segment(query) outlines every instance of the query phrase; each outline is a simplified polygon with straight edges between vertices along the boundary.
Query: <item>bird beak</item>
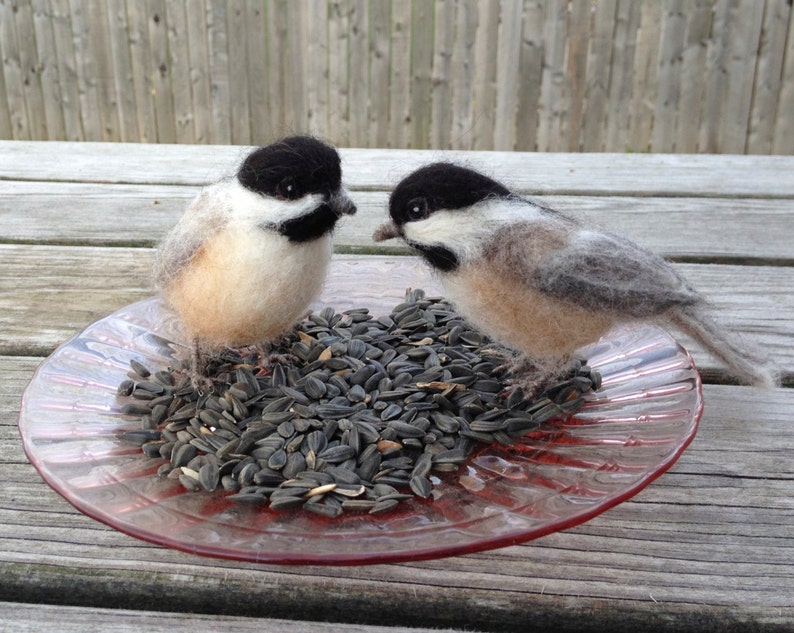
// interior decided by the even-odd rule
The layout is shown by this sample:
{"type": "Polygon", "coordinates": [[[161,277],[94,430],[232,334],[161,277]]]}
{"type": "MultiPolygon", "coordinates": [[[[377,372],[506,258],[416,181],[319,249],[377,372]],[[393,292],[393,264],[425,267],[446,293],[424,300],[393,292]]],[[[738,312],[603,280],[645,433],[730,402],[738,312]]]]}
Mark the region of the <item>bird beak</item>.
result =
{"type": "Polygon", "coordinates": [[[401,228],[396,225],[393,221],[387,221],[379,226],[373,234],[373,239],[375,242],[379,242],[398,237],[403,235],[401,228]]]}
{"type": "Polygon", "coordinates": [[[343,215],[352,215],[356,213],[357,207],[350,198],[346,190],[341,189],[333,195],[329,201],[331,207],[340,217],[343,215]]]}

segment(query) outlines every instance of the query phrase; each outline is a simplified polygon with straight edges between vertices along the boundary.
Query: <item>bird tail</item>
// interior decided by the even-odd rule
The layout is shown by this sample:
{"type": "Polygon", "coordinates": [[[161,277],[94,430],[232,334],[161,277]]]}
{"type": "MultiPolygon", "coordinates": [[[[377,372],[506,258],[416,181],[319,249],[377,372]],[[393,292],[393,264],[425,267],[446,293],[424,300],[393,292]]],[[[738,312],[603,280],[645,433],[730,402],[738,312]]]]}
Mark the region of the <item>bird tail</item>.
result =
{"type": "Polygon", "coordinates": [[[744,345],[717,323],[698,306],[687,306],[678,308],[670,313],[671,322],[679,329],[693,338],[705,347],[716,357],[728,367],[741,382],[768,389],[779,386],[779,373],[770,365],[769,361],[747,349],[744,345]]]}

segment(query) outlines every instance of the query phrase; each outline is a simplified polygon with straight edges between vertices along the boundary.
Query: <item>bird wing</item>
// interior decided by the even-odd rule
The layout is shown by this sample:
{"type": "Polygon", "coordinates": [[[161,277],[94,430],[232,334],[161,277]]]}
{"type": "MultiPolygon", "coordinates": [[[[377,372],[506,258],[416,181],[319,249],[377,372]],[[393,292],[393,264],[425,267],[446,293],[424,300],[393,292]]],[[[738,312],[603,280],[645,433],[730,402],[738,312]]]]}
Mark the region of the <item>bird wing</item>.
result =
{"type": "Polygon", "coordinates": [[[190,205],[178,222],[162,241],[157,252],[154,268],[155,283],[161,288],[168,285],[201,248],[206,241],[224,229],[228,223],[230,215],[228,199],[218,189],[218,185],[212,185],[203,189],[190,205]]]}
{"type": "Polygon", "coordinates": [[[621,237],[600,232],[580,230],[565,246],[548,254],[539,265],[534,266],[536,286],[545,293],[595,311],[610,311],[620,315],[641,318],[660,314],[675,306],[691,305],[702,301],[701,296],[687,284],[671,265],[658,256],[621,237]]]}

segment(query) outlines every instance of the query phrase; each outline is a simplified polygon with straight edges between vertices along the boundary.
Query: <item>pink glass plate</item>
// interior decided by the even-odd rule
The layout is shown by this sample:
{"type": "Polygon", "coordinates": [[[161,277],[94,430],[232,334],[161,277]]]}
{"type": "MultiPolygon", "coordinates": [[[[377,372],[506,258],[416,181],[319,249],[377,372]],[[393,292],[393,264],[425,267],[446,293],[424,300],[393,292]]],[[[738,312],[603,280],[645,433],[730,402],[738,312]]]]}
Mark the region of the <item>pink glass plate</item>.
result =
{"type": "MultiPolygon", "coordinates": [[[[362,564],[424,559],[474,552],[519,543],[580,524],[639,492],[674,463],[695,435],[702,408],[701,381],[689,354],[661,329],[645,326],[615,331],[583,353],[603,375],[603,386],[573,418],[550,421],[512,447],[488,446],[477,453],[458,472],[436,479],[432,500],[413,500],[384,515],[353,514],[332,520],[302,510],[276,511],[226,501],[224,492],[188,493],[176,482],[155,475],[162,461],[145,457],[138,448],[118,440],[122,432],[139,427],[138,419],[120,414],[116,388],[124,378],[133,358],[152,368],[165,367],[172,355],[185,355],[177,320],[153,298],[130,305],[97,322],[58,349],[40,366],[24,394],[19,425],[27,455],[46,482],[82,512],[134,537],[192,553],[231,559],[282,564],[362,564]]],[[[413,258],[339,258],[335,260],[321,303],[341,309],[365,306],[375,315],[387,312],[402,299],[405,286],[424,287],[430,294],[439,292],[437,284],[413,258]]]]}

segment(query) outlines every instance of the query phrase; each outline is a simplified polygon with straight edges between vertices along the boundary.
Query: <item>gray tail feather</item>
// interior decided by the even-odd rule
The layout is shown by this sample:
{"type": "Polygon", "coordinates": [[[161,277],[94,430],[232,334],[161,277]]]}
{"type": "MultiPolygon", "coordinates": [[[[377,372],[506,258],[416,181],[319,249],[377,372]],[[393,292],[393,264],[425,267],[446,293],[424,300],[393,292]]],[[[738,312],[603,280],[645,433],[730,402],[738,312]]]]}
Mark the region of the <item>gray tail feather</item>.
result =
{"type": "Polygon", "coordinates": [[[741,382],[768,389],[778,386],[780,377],[767,360],[747,349],[734,337],[702,311],[699,306],[686,306],[672,311],[669,315],[673,325],[699,342],[730,369],[741,382]]]}

